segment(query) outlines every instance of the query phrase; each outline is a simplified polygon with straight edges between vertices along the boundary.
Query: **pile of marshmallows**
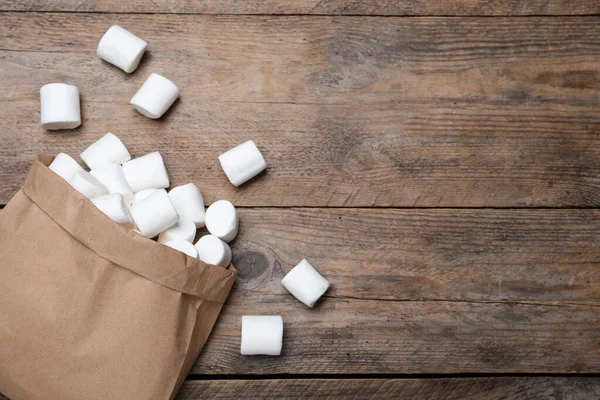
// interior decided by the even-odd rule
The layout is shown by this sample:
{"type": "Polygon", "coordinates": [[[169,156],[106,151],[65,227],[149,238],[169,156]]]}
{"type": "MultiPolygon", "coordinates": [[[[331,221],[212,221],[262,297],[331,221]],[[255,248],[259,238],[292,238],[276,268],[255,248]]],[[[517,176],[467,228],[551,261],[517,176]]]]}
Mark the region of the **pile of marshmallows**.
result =
{"type": "MultiPolygon", "coordinates": [[[[157,238],[158,242],[209,264],[227,268],[233,257],[228,243],[237,235],[239,221],[236,209],[228,200],[218,200],[205,210],[203,195],[195,184],[189,183],[166,191],[170,184],[168,174],[161,155],[155,152],[133,159],[121,140],[112,133],[108,133],[86,149],[80,156],[91,171],[86,171],[71,157],[64,153],[59,153],[48,167],[90,200],[96,207],[115,222],[135,230],[147,238],[157,238]],[[205,226],[209,233],[193,244],[197,229],[205,226]]],[[[50,83],[40,89],[42,126],[49,130],[77,128],[81,123],[78,88],[64,83],[50,83]]],[[[241,355],[281,355],[283,335],[283,320],[281,316],[242,316],[241,355]]],[[[147,47],[145,41],[119,26],[112,26],[101,39],[97,49],[97,56],[128,73],[135,71],[147,47]]],[[[179,96],[179,90],[175,84],[163,76],[153,73],[129,102],[141,114],[153,119],[161,118],[179,96]]],[[[250,140],[219,155],[220,164],[231,183],[237,187],[266,169],[266,162],[254,142],[250,140]]],[[[312,307],[330,286],[329,282],[315,270],[307,260],[303,260],[280,281],[287,290],[308,307],[312,307]]]]}

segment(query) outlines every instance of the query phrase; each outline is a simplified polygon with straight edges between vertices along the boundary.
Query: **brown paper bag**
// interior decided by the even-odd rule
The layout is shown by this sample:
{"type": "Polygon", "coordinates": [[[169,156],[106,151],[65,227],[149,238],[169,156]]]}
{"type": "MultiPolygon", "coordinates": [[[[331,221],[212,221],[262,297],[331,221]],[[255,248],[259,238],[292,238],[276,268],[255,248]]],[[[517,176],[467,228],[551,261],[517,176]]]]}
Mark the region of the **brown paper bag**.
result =
{"type": "Polygon", "coordinates": [[[206,341],[235,280],[235,269],[208,265],[118,225],[96,209],[93,204],[47,167],[54,157],[41,155],[34,163],[23,187],[0,213],[0,392],[14,399],[166,399],[173,398],[206,341]]]}

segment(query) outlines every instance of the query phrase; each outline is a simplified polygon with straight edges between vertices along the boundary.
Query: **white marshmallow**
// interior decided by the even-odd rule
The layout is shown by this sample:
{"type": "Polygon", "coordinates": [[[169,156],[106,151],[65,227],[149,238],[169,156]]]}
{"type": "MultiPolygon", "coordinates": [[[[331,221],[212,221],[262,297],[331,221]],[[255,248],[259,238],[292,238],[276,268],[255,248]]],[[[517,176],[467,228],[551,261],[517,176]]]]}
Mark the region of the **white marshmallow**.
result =
{"type": "Polygon", "coordinates": [[[147,197],[159,189],[150,188],[152,189],[145,189],[139,192],[135,193],[134,198],[134,203],[138,201],[142,200],[147,197]]]}
{"type": "Polygon", "coordinates": [[[220,155],[219,160],[223,170],[232,184],[235,186],[239,186],[257,175],[265,169],[267,165],[265,160],[256,145],[251,139],[220,155]]]}
{"type": "Polygon", "coordinates": [[[118,137],[109,132],[101,138],[92,144],[82,152],[80,156],[90,169],[94,169],[107,164],[122,164],[131,159],[130,153],[118,137]]]}
{"type": "Polygon", "coordinates": [[[241,346],[240,350],[242,355],[281,355],[283,336],[283,320],[281,316],[242,316],[241,342],[241,346]]]}
{"type": "Polygon", "coordinates": [[[147,46],[147,42],[121,27],[113,24],[103,36],[100,41],[97,48],[97,55],[102,59],[118,67],[127,73],[132,73],[138,66],[147,46]]]}
{"type": "Polygon", "coordinates": [[[314,269],[310,263],[304,258],[300,263],[291,270],[281,281],[282,285],[294,296],[303,303],[309,307],[313,307],[317,300],[326,292],[330,285],[330,283],[314,269]]]}
{"type": "Polygon", "coordinates": [[[42,86],[40,90],[41,110],[41,124],[43,128],[48,130],[73,129],[81,125],[79,90],[76,86],[62,83],[51,83],[42,86]]]}
{"type": "Polygon", "coordinates": [[[132,218],[122,195],[117,193],[112,193],[102,196],[96,197],[91,200],[94,205],[101,211],[119,225],[126,226],[132,223],[132,218]]]}
{"type": "Polygon", "coordinates": [[[80,171],[68,180],[72,187],[88,198],[91,199],[108,194],[109,192],[107,188],[95,177],[88,172],[84,171],[80,171]]]}
{"type": "Polygon", "coordinates": [[[203,197],[200,191],[195,184],[190,183],[173,188],[169,191],[169,195],[177,212],[180,216],[184,215],[191,219],[195,222],[197,228],[205,227],[205,210],[203,197]]]}
{"type": "Polygon", "coordinates": [[[194,245],[187,241],[183,240],[172,240],[163,244],[184,253],[193,258],[198,258],[198,252],[194,245]]]}
{"type": "Polygon", "coordinates": [[[117,193],[122,195],[126,204],[132,204],[134,200],[134,194],[126,180],[121,166],[117,164],[107,164],[91,170],[90,173],[95,177],[108,189],[109,193],[117,193]]]}
{"type": "Polygon", "coordinates": [[[237,234],[239,221],[236,209],[229,201],[223,200],[219,200],[211,205],[206,211],[205,220],[207,230],[213,235],[226,242],[229,242],[234,239],[237,234]]]}
{"type": "Polygon", "coordinates": [[[179,96],[179,90],[175,84],[166,78],[156,73],[152,73],[131,100],[130,103],[136,110],[145,116],[152,119],[158,119],[166,112],[179,96]]]}
{"type": "Polygon", "coordinates": [[[168,174],[161,155],[157,152],[154,152],[134,159],[123,164],[123,172],[128,183],[134,193],[151,188],[160,189],[167,188],[169,184],[168,174]]]}
{"type": "Polygon", "coordinates": [[[137,228],[142,235],[147,237],[152,238],[176,223],[179,219],[177,214],[166,191],[164,189],[158,190],[142,200],[131,205],[130,212],[137,228]]]}
{"type": "Polygon", "coordinates": [[[208,264],[221,266],[224,267],[228,267],[231,262],[232,256],[231,250],[228,244],[215,236],[211,235],[205,235],[194,245],[197,248],[200,260],[208,264]]]}
{"type": "Polygon", "coordinates": [[[53,171],[67,181],[74,175],[79,172],[84,172],[84,170],[73,158],[68,155],[64,153],[59,153],[48,167],[49,169],[53,171]]]}
{"type": "Polygon", "coordinates": [[[158,240],[159,243],[164,243],[175,240],[183,240],[192,243],[195,237],[196,233],[196,226],[194,222],[190,219],[184,216],[180,216],[178,222],[170,227],[164,231],[160,233],[158,240]]]}

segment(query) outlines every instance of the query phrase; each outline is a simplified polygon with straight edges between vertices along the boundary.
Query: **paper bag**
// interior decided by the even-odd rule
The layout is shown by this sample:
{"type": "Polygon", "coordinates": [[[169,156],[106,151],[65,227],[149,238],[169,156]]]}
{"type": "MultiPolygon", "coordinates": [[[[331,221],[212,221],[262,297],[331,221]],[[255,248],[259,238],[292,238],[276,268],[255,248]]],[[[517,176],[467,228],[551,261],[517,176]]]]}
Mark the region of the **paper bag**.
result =
{"type": "Polygon", "coordinates": [[[159,244],[113,222],[60,177],[46,167],[54,157],[42,155],[35,161],[22,188],[0,213],[0,392],[14,399],[172,399],[202,349],[237,276],[234,267],[225,268],[205,264],[169,247],[159,244]]]}

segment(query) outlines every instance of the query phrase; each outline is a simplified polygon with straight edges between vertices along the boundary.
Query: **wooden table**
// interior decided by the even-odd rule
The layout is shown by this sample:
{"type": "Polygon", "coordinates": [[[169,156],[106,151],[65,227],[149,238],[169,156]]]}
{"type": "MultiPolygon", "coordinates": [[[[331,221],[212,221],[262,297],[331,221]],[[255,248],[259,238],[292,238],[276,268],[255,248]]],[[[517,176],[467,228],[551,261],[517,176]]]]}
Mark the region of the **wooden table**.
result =
{"type": "Polygon", "coordinates": [[[261,397],[402,398],[569,398],[596,399],[600,397],[600,3],[596,0],[422,0],[418,1],[290,0],[173,0],[135,1],[5,0],[0,5],[0,204],[5,204],[19,188],[35,155],[63,151],[75,156],[108,130],[120,136],[135,156],[156,150],[163,154],[174,185],[195,181],[208,202],[227,198],[240,208],[241,231],[232,248],[239,279],[207,344],[180,393],[180,399],[261,397]],[[54,81],[74,83],[81,89],[83,126],[69,133],[44,133],[39,124],[39,86],[54,81]],[[282,357],[242,357],[239,353],[240,321],[243,314],[281,314],[286,322],[282,357]],[[120,24],[150,42],[140,68],[130,76],[94,56],[98,40],[111,24],[120,24]],[[148,120],[128,106],[129,100],[151,71],[166,75],[181,88],[181,99],[161,121],[148,120]],[[237,190],[227,181],[216,159],[219,153],[250,138],[258,144],[269,164],[268,172],[237,190]],[[315,309],[308,309],[288,294],[278,281],[304,256],[334,284],[315,309]]]}

